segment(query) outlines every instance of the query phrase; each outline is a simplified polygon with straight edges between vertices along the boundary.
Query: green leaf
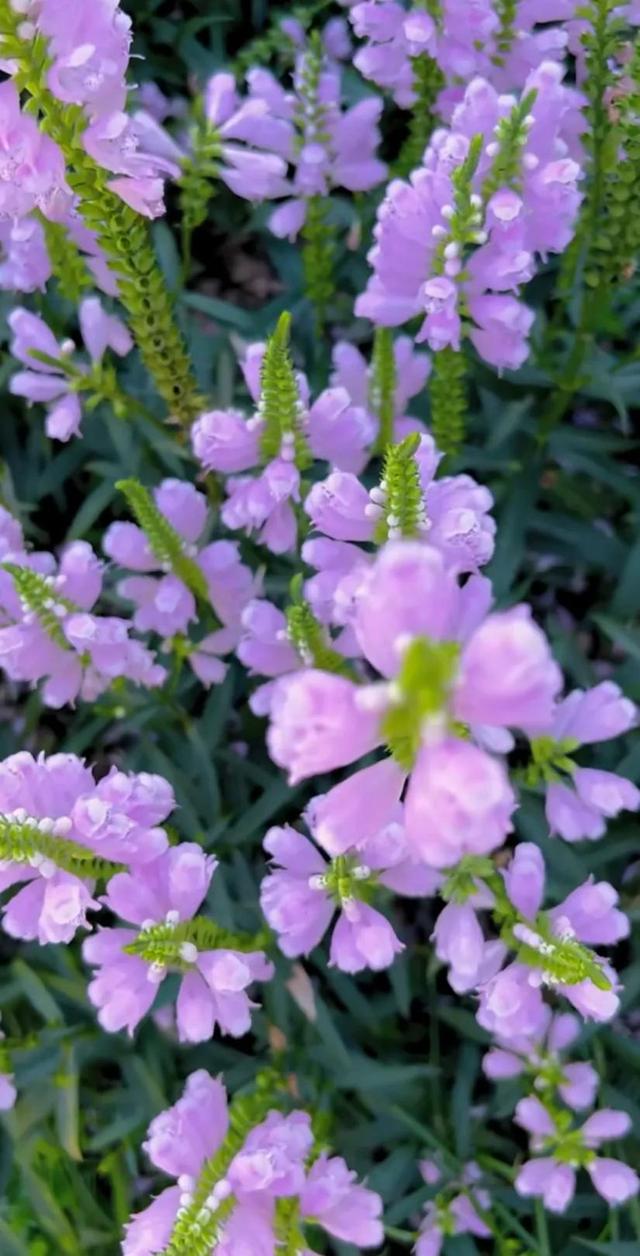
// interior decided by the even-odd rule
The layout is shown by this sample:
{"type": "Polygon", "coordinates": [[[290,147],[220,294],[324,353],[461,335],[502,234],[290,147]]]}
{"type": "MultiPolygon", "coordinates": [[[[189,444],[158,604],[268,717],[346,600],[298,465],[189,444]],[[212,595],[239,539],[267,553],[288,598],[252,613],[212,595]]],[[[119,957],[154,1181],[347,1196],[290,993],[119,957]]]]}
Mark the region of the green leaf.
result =
{"type": "Polygon", "coordinates": [[[55,1078],[56,1092],[56,1126],[60,1143],[72,1160],[80,1161],[82,1157],[79,1142],[79,1080],[73,1044],[66,1044],[62,1047],[61,1064],[55,1078]]]}

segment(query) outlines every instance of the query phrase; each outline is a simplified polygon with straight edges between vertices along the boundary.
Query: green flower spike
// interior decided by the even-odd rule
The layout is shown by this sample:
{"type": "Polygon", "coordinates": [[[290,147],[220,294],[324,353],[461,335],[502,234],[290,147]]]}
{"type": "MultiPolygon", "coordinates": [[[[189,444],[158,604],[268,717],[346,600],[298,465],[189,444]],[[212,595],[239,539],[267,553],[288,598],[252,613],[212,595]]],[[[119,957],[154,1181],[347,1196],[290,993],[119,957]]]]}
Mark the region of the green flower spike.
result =
{"type": "Polygon", "coordinates": [[[412,433],[397,444],[388,446],[385,454],[383,474],[378,487],[370,490],[371,506],[366,509],[377,518],[374,539],[379,546],[390,539],[423,537],[428,530],[429,525],[426,515],[419,467],[416,456],[420,441],[419,433],[412,433]]]}

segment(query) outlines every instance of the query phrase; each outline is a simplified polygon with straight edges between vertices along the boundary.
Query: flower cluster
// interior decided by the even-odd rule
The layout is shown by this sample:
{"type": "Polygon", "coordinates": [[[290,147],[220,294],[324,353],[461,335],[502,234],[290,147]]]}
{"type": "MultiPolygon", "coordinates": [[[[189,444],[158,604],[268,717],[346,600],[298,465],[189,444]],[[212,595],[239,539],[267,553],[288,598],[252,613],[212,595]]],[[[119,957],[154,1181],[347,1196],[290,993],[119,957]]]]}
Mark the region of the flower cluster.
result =
{"type": "MultiPolygon", "coordinates": [[[[63,549],[59,561],[49,552],[27,552],[20,523],[0,507],[0,547],[2,558],[0,577],[0,666],[11,680],[36,684],[43,679],[42,698],[46,705],[57,708],[73,702],[79,697],[91,702],[117,680],[124,678],[148,687],[160,686],[167,674],[148,648],[131,636],[131,623],[120,617],[97,614],[94,609],[102,590],[104,568],[86,541],[73,541],[63,549]]],[[[60,377],[42,376],[51,381],[60,377]]]]}
{"type": "Polygon", "coordinates": [[[96,879],[124,864],[138,870],[157,858],[167,848],[168,838],[160,826],[175,806],[172,789],[163,778],[147,773],[126,773],[114,768],[96,784],[94,773],[81,759],[69,753],[35,757],[22,751],[0,762],[0,891],[20,887],[3,908],[3,927],[11,936],[46,943],[70,941],[78,928],[87,928],[86,911],[100,907],[93,897],[96,879]]]}
{"type": "Polygon", "coordinates": [[[164,639],[167,652],[176,651],[185,658],[204,685],[219,683],[227,671],[219,656],[230,652],[239,640],[242,611],[256,590],[253,574],[241,561],[236,543],[226,540],[197,544],[208,524],[207,498],[188,482],[168,478],[155,489],[152,497],[135,480],[121,484],[140,523],[118,522],[111,525],[104,537],[104,552],[119,566],[135,573],[120,581],[117,592],[135,606],[133,625],[141,632],[152,632],[164,639]],[[206,631],[195,641],[190,640],[189,631],[193,624],[206,631]]]}
{"type": "Polygon", "coordinates": [[[417,340],[426,340],[433,350],[459,349],[463,332],[468,335],[481,357],[497,368],[517,368],[528,355],[527,337],[533,321],[532,311],[518,299],[518,291],[536,272],[536,256],[564,250],[571,239],[580,199],[576,137],[582,125],[579,94],[562,83],[562,67],[546,61],[527,77],[520,100],[501,95],[491,82],[477,77],[467,87],[462,101],[454,110],[450,129],[436,131],[419,167],[408,181],[392,181],[380,208],[370,260],[374,271],[366,290],[356,301],[356,311],[378,324],[395,326],[419,314],[425,315],[417,340]]]}
{"type": "Polygon", "coordinates": [[[429,1187],[437,1187],[437,1193],[427,1204],[414,1251],[416,1256],[439,1256],[446,1237],[461,1234],[471,1234],[481,1238],[489,1238],[492,1232],[484,1219],[490,1206],[490,1196],[484,1188],[478,1185],[482,1175],[477,1165],[472,1162],[465,1166],[458,1180],[445,1177],[439,1164],[434,1160],[425,1160],[420,1163],[420,1173],[429,1187]]]}
{"type": "MultiPolygon", "coordinates": [[[[350,798],[345,803],[352,813],[340,815],[346,829],[351,831],[351,843],[326,862],[321,853],[299,832],[291,827],[270,829],[263,843],[276,865],[261,886],[261,907],[270,926],[276,931],[282,951],[289,957],[307,955],[319,944],[337,909],[339,914],[332,934],[329,963],[350,974],[369,968],[376,971],[389,967],[398,953],[404,949],[388,920],[370,904],[378,886],[403,894],[417,897],[432,893],[439,880],[437,874],[411,859],[402,823],[402,809],[398,800],[385,824],[377,805],[382,796],[389,765],[383,762],[367,772],[365,803],[356,811],[350,798]]],[[[332,855],[331,830],[327,827],[326,816],[340,810],[341,786],[337,786],[330,794],[313,799],[304,818],[317,843],[332,855]]]]}
{"type": "Polygon", "coordinates": [[[311,42],[300,53],[296,61],[293,95],[284,95],[264,73],[254,74],[250,81],[253,92],[262,95],[275,115],[294,125],[291,146],[287,155],[295,170],[288,186],[289,198],[271,214],[270,227],[276,236],[294,239],[306,224],[311,225],[311,203],[318,198],[324,200],[334,188],[343,188],[352,192],[362,192],[373,188],[384,179],[388,168],[376,155],[380,137],[377,125],[382,111],[382,103],[378,97],[370,96],[343,110],[340,66],[328,60],[319,42],[311,42]]]}
{"type": "Polygon", "coordinates": [[[36,121],[21,108],[19,94],[14,84],[8,80],[0,84],[0,219],[16,222],[38,210],[46,217],[55,220],[65,215],[71,207],[71,193],[65,181],[64,159],[56,145],[40,131],[36,121]]]}
{"type": "Polygon", "coordinates": [[[301,472],[308,468],[314,457],[356,472],[363,468],[375,429],[370,415],[362,407],[354,405],[344,387],[327,388],[310,404],[307,380],[293,370],[288,348],[289,320],[284,315],[266,348],[262,344],[249,346],[243,365],[245,380],[258,410],[249,421],[238,411],[212,411],[204,413],[192,427],[193,452],[206,470],[227,474],[227,498],[220,513],[223,523],[232,530],[258,531],[258,539],[275,554],[294,549],[297,536],[296,505],[301,501],[301,472]],[[234,474],[257,469],[258,475],[234,474]]]}
{"type": "Polygon", "coordinates": [[[463,9],[453,0],[445,0],[438,5],[437,16],[432,17],[425,6],[411,5],[406,9],[394,0],[364,0],[351,6],[349,17],[356,36],[364,41],[356,54],[355,63],[364,76],[391,93],[399,107],[408,108],[416,103],[414,59],[425,56],[439,69],[444,85],[437,98],[437,108],[442,117],[447,117],[462,95],[461,85],[480,75],[489,78],[499,91],[505,92],[522,87],[529,73],[543,61],[562,59],[569,40],[569,32],[558,20],[572,15],[572,3],[551,5],[535,0],[505,5],[496,4],[493,0],[473,0],[463,9]]]}
{"type": "Polygon", "coordinates": [[[381,1201],[377,1194],[361,1184],[342,1158],[316,1147],[310,1117],[303,1111],[292,1111],[285,1115],[274,1106],[277,1096],[259,1092],[228,1105],[224,1085],[202,1069],[188,1077],[182,1098],[152,1121],[144,1148],[152,1164],[178,1182],[163,1190],[144,1211],[134,1216],[127,1227],[123,1245],[124,1256],[148,1256],[165,1251],[173,1256],[206,1256],[213,1248],[223,1256],[244,1256],[251,1246],[252,1253],[272,1252],[281,1244],[298,1253],[306,1250],[305,1225],[313,1223],[338,1240],[355,1244],[358,1249],[377,1246],[382,1242],[381,1201]]]}
{"type": "MultiPolygon", "coordinates": [[[[38,0],[37,4],[29,7],[28,18],[20,27],[20,38],[33,41],[40,37],[47,41],[49,60],[47,88],[59,102],[81,110],[86,124],[80,137],[86,153],[111,176],[107,183],[108,188],[139,213],[151,217],[163,214],[163,179],[177,176],[178,167],[164,155],[141,150],[134,125],[125,110],[127,95],[126,74],[129,62],[131,37],[131,21],[114,0],[93,0],[76,5],[73,12],[62,11],[56,0],[38,0]]],[[[45,140],[46,154],[39,157],[41,172],[45,161],[58,168],[57,180],[62,184],[64,163],[61,153],[51,141],[45,140]]],[[[17,101],[15,88],[10,83],[2,88],[12,90],[17,101]]],[[[4,68],[13,69],[10,60],[4,68]]]]}
{"type": "Polygon", "coordinates": [[[100,1024],[110,1032],[126,1028],[131,1035],[156,998],[158,986],[170,971],[181,974],[177,1005],[177,1030],[181,1041],[198,1042],[210,1039],[217,1024],[222,1032],[241,1037],[250,1028],[252,1003],[245,991],[252,982],[269,980],[273,974],[272,965],[250,937],[234,937],[196,913],[208,891],[217,862],[194,843],[182,843],[167,850],[145,868],[142,879],[133,872],[118,872],[109,882],[103,903],[130,927],[103,928],[83,942],[84,959],[98,970],[88,989],[90,1000],[98,1007],[100,1024]]]}
{"type": "Polygon", "coordinates": [[[44,320],[22,307],[15,307],[8,318],[13,337],[10,347],[12,355],[28,368],[14,374],[9,384],[12,394],[24,397],[29,402],[44,402],[48,407],[45,429],[49,437],[65,442],[79,434],[82,417],[81,393],[92,394],[89,404],[94,405],[105,396],[112,403],[117,402],[115,377],[103,363],[104,354],[108,348],[121,357],[126,356],[132,348],[132,339],[126,327],[119,318],[106,313],[97,297],[89,296],[80,303],[78,317],[83,342],[89,354],[90,363],[86,364],[71,356],[76,347],[72,339],[60,344],[44,320]]]}

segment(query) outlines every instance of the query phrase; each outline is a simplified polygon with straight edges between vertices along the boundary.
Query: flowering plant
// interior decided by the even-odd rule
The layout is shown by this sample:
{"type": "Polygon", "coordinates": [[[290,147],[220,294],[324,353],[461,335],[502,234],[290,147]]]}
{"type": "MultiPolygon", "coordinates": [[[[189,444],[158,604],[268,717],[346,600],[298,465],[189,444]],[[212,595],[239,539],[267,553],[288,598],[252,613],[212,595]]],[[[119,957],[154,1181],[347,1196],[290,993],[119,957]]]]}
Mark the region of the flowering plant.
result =
{"type": "Polygon", "coordinates": [[[119,0],[0,0],[0,297],[5,315],[0,491],[0,934],[2,1005],[0,1041],[1,1253],[15,1256],[310,1256],[368,1251],[435,1256],[627,1255],[640,1244],[638,1106],[638,880],[640,609],[636,416],[640,159],[640,7],[615,0],[302,0],[287,12],[265,4],[142,4],[119,0]]]}

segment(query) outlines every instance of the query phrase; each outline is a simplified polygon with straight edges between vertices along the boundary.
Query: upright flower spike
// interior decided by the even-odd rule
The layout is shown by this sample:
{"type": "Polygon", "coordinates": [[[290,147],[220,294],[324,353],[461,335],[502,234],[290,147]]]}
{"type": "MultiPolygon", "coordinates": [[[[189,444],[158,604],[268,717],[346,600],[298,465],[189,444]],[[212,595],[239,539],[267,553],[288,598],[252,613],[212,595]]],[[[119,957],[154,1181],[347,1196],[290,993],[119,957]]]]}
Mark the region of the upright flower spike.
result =
{"type": "MultiPolygon", "coordinates": [[[[364,192],[379,183],[386,175],[386,166],[374,156],[379,139],[377,124],[383,103],[376,97],[366,97],[345,110],[342,106],[341,68],[327,57],[319,34],[313,31],[297,57],[294,78],[294,121],[296,133],[292,162],[294,168],[288,191],[293,195],[276,209],[269,220],[270,229],[278,236],[293,239],[302,232],[306,289],[320,326],[325,321],[329,303],[335,292],[333,265],[335,242],[330,210],[330,191],[341,187],[353,192],[364,192]]],[[[290,100],[263,79],[270,106],[277,116],[291,117],[290,100]]],[[[261,85],[257,85],[257,95],[262,94],[261,85]]]]}
{"type": "Polygon", "coordinates": [[[375,528],[374,538],[377,544],[383,544],[387,539],[416,538],[427,532],[429,526],[426,515],[419,463],[416,457],[422,438],[415,432],[396,445],[389,445],[386,451],[383,472],[379,488],[372,498],[373,504],[380,512],[375,528]]]}
{"type": "Polygon", "coordinates": [[[447,442],[447,393],[453,392],[452,444],[459,442],[460,381],[448,358],[460,351],[462,335],[467,335],[482,358],[498,369],[516,369],[525,359],[533,312],[514,295],[535,271],[535,255],[562,251],[570,240],[580,199],[578,184],[581,168],[573,156],[580,120],[578,95],[562,83],[562,71],[553,63],[544,63],[528,76],[520,102],[499,94],[491,83],[478,77],[469,84],[454,111],[450,129],[436,131],[418,170],[406,182],[392,181],[377,216],[376,243],[370,254],[374,272],[366,290],[356,301],[356,312],[383,326],[395,326],[422,312],[426,317],[416,339],[426,339],[435,353],[450,352],[444,364],[434,363],[431,392],[440,441],[447,442]],[[435,412],[442,402],[442,428],[435,412]],[[439,366],[447,368],[440,381],[439,366]]]}
{"type": "MultiPolygon", "coordinates": [[[[45,135],[55,142],[66,164],[66,181],[75,196],[85,225],[94,232],[117,279],[119,296],[128,313],[129,322],[144,361],[174,421],[190,424],[202,408],[185,345],[173,316],[172,303],[152,247],[143,214],[160,212],[161,181],[150,177],[146,166],[139,177],[121,156],[112,157],[113,149],[127,153],[126,115],[118,112],[92,120],[84,89],[68,92],[58,83],[55,94],[48,71],[52,61],[57,67],[55,35],[49,47],[47,28],[23,19],[23,15],[7,0],[2,0],[0,7],[0,43],[5,61],[11,65],[15,85],[27,93],[45,135]],[[117,172],[124,169],[124,175],[112,178],[114,163],[117,172]],[[155,197],[155,205],[148,202],[147,196],[155,197]]],[[[92,82],[88,69],[83,85],[92,82]]]]}
{"type": "Polygon", "coordinates": [[[360,653],[352,631],[357,592],[374,555],[359,546],[364,542],[379,543],[400,538],[420,540],[439,550],[447,567],[456,572],[477,572],[492,557],[496,525],[490,513],[493,503],[492,495],[467,475],[434,478],[441,456],[430,436],[415,433],[388,449],[379,485],[367,492],[356,476],[335,472],[312,486],[305,500],[305,511],[320,534],[304,542],[302,556],[318,573],[306,582],[305,595],[320,622],[342,628],[340,648],[353,657],[360,653]]]}
{"type": "Polygon", "coordinates": [[[146,537],[152,553],[164,569],[174,573],[197,599],[208,602],[208,590],[206,577],[187,549],[184,540],[166,516],[157,506],[149,492],[139,481],[128,479],[117,482],[115,487],[123,493],[140,528],[146,537]]]}
{"type": "Polygon", "coordinates": [[[264,463],[280,457],[291,462],[300,470],[305,470],[311,464],[312,456],[307,444],[303,429],[303,421],[305,413],[290,354],[290,337],[291,315],[284,311],[280,316],[274,332],[267,342],[260,374],[260,400],[257,413],[262,421],[260,437],[260,450],[264,463]]]}
{"type": "Polygon", "coordinates": [[[302,576],[298,575],[291,584],[291,601],[286,613],[287,634],[290,643],[303,665],[355,679],[354,670],[343,656],[333,647],[326,631],[315,617],[309,605],[302,596],[302,576]]]}
{"type": "Polygon", "coordinates": [[[183,1094],[173,1106],[152,1120],[144,1148],[152,1163],[178,1182],[167,1188],[125,1227],[123,1256],[210,1256],[214,1250],[222,1256],[267,1256],[277,1250],[292,1256],[307,1252],[306,1223],[321,1227],[332,1237],[355,1244],[358,1250],[378,1245],[383,1241],[382,1202],[377,1194],[360,1184],[341,1157],[331,1156],[317,1143],[309,1114],[300,1110],[280,1111],[291,1106],[278,1075],[258,1074],[255,1089],[228,1102],[224,1086],[202,1069],[188,1077],[183,1094]]]}
{"type": "Polygon", "coordinates": [[[326,388],[314,399],[310,398],[307,377],[294,370],[290,351],[290,315],[283,314],[267,344],[249,345],[242,366],[248,388],[257,412],[247,421],[239,411],[213,411],[203,414],[191,430],[194,451],[206,469],[228,473],[259,471],[255,474],[230,475],[227,481],[227,497],[220,514],[227,528],[259,532],[259,539],[275,554],[293,549],[297,540],[296,506],[302,496],[302,474],[316,458],[359,472],[367,461],[367,450],[375,431],[374,419],[365,409],[353,403],[344,386],[326,388]]]}
{"type": "MultiPolygon", "coordinates": [[[[328,188],[310,185],[311,194],[306,199],[302,231],[303,245],[302,255],[307,295],[313,306],[319,329],[323,327],[329,303],[334,293],[335,281],[333,272],[335,247],[334,230],[328,219],[328,188]]],[[[328,164],[327,149],[331,138],[321,84],[323,74],[326,70],[325,56],[319,34],[315,32],[310,37],[307,48],[299,59],[296,72],[299,101],[297,123],[299,135],[298,146],[301,162],[307,151],[309,161],[320,156],[323,166],[328,164]]]]}

